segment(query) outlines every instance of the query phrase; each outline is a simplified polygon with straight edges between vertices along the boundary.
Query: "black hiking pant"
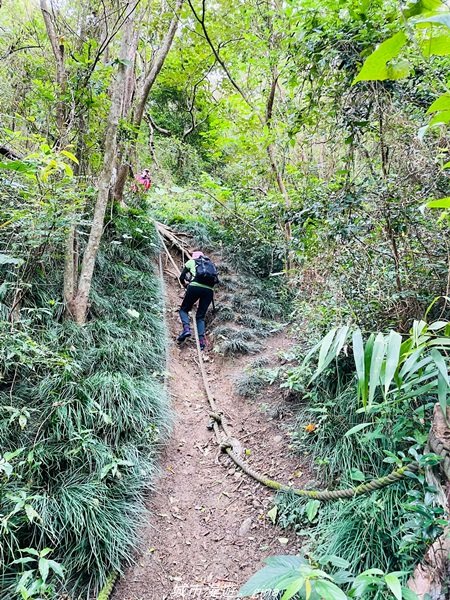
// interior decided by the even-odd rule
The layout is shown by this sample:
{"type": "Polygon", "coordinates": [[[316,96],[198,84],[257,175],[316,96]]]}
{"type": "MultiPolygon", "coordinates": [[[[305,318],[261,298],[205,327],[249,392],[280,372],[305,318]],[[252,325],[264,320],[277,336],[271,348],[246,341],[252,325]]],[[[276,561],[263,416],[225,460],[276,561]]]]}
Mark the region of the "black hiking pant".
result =
{"type": "Polygon", "coordinates": [[[208,309],[213,299],[213,290],[208,288],[193,285],[189,285],[186,290],[186,292],[180,308],[179,314],[184,327],[189,327],[190,325],[189,313],[193,307],[194,304],[198,301],[198,307],[196,313],[196,319],[198,332],[199,336],[205,336],[205,317],[208,309]]]}

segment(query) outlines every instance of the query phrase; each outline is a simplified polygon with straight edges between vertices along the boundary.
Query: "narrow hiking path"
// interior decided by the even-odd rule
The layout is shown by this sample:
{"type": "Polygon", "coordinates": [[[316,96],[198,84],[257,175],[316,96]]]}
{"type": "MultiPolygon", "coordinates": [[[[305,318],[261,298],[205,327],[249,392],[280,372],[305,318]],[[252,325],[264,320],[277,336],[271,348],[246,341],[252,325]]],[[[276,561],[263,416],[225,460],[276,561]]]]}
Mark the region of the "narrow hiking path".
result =
{"type": "MultiPolygon", "coordinates": [[[[174,429],[161,457],[161,476],[148,503],[149,521],[140,531],[140,547],[134,564],[117,584],[112,596],[114,600],[170,600],[180,598],[236,598],[238,589],[261,564],[264,557],[284,553],[294,553],[299,550],[294,535],[273,526],[267,514],[274,494],[239,471],[225,454],[220,454],[212,432],[207,429],[209,412],[198,365],[195,344],[191,340],[180,348],[171,340],[169,360],[169,390],[175,415],[174,429]]],[[[225,359],[210,352],[206,366],[212,390],[235,436],[247,451],[248,460],[258,469],[273,475],[285,482],[302,483],[302,464],[288,449],[289,439],[286,429],[287,416],[282,419],[262,413],[260,403],[236,396],[233,383],[253,357],[225,359]]],[[[181,292],[172,276],[166,276],[166,308],[170,339],[174,340],[179,328],[177,309],[180,303],[181,292]]],[[[272,361],[278,361],[278,352],[289,347],[290,341],[285,334],[278,334],[265,341],[265,348],[261,355],[272,361]]],[[[270,404],[270,395],[264,400],[270,404]]]]}

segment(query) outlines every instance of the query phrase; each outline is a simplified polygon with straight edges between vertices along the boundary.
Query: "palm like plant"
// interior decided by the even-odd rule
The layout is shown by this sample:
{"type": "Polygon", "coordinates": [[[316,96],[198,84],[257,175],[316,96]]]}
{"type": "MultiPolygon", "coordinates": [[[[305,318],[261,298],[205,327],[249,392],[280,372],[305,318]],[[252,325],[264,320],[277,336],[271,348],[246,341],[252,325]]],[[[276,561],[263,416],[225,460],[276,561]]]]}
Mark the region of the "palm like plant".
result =
{"type": "Polygon", "coordinates": [[[370,411],[376,409],[374,402],[377,393],[381,394],[384,404],[418,397],[424,394],[436,392],[444,415],[446,414],[448,390],[450,384],[449,375],[450,321],[436,321],[429,324],[423,320],[415,320],[409,335],[404,340],[399,332],[391,331],[387,334],[373,332],[365,342],[361,331],[358,327],[352,331],[349,326],[334,328],[308,353],[304,360],[304,364],[310,361],[315,354],[319,353],[317,367],[310,381],[322,374],[331,363],[343,352],[347,352],[349,342],[351,341],[358,386],[358,397],[365,411],[370,411]]]}

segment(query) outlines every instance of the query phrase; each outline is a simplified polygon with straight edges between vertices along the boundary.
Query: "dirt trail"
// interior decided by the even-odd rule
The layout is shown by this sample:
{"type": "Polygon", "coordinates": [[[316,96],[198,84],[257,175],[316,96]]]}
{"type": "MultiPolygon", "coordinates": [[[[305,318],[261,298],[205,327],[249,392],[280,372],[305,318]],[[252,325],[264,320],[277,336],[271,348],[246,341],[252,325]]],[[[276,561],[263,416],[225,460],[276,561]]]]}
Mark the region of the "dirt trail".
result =
{"type": "MultiPolygon", "coordinates": [[[[212,432],[207,429],[209,411],[197,362],[197,356],[194,343],[190,341],[180,348],[173,341],[170,347],[169,370],[169,389],[175,414],[174,430],[161,458],[162,475],[156,485],[156,491],[149,500],[149,524],[143,527],[140,533],[141,544],[135,565],[128,569],[115,588],[112,600],[174,600],[179,598],[206,599],[235,599],[240,586],[261,566],[263,558],[274,554],[295,553],[298,549],[294,536],[273,526],[267,516],[273,493],[240,472],[226,455],[220,454],[212,432]]],[[[236,437],[249,452],[249,460],[256,467],[287,482],[302,483],[300,461],[289,452],[285,421],[268,417],[254,400],[245,400],[233,392],[233,382],[252,358],[224,360],[210,352],[211,361],[207,365],[212,390],[236,437]]],[[[172,279],[167,279],[167,319],[172,341],[180,328],[176,309],[180,302],[180,291],[172,279]]],[[[268,339],[263,355],[276,361],[278,349],[287,349],[289,342],[282,334],[268,339]]],[[[263,399],[270,405],[270,396],[263,399]]]]}

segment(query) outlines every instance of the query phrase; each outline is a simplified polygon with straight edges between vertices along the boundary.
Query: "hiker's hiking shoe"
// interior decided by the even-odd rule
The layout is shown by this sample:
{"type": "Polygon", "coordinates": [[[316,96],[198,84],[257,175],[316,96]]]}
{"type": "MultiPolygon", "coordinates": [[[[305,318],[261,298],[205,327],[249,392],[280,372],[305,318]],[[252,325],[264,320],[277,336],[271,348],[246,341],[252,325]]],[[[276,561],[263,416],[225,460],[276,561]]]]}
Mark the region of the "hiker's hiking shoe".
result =
{"type": "Polygon", "coordinates": [[[206,340],[205,336],[200,336],[199,338],[199,342],[200,348],[202,351],[206,349],[207,343],[206,345],[206,340]]]}
{"type": "Polygon", "coordinates": [[[191,336],[191,330],[190,328],[185,326],[183,329],[183,330],[179,336],[177,337],[177,341],[180,342],[182,342],[187,338],[191,336]]]}

